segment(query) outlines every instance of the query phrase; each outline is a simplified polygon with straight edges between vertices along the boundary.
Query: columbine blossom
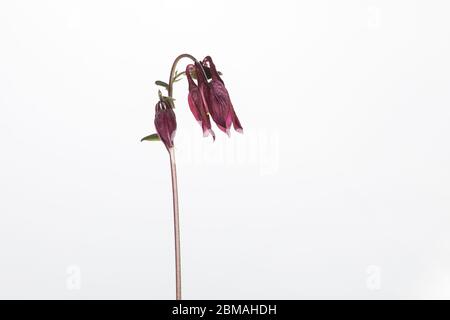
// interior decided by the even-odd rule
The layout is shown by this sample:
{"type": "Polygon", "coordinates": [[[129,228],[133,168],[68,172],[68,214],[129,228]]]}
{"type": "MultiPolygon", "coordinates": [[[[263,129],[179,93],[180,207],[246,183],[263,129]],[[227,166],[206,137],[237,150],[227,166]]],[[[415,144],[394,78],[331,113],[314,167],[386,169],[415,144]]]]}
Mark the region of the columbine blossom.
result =
{"type": "Polygon", "coordinates": [[[169,102],[162,99],[156,104],[155,109],[155,117],[154,121],[155,127],[159,137],[162,141],[168,150],[174,146],[174,142],[173,142],[175,135],[177,126],[175,114],[169,102]]]}
{"type": "Polygon", "coordinates": [[[236,114],[227,90],[210,56],[208,56],[204,59],[204,63],[210,68],[212,80],[208,84],[207,103],[209,112],[214,121],[220,129],[230,135],[230,128],[232,123],[235,130],[241,133],[244,131],[236,114]]]}
{"type": "Polygon", "coordinates": [[[191,72],[195,72],[195,65],[189,64],[186,69],[186,75],[188,82],[189,87],[188,102],[190,109],[193,114],[195,118],[202,128],[204,136],[212,135],[213,139],[215,139],[215,134],[211,128],[211,124],[207,109],[203,98],[199,88],[192,78],[191,72]]]}

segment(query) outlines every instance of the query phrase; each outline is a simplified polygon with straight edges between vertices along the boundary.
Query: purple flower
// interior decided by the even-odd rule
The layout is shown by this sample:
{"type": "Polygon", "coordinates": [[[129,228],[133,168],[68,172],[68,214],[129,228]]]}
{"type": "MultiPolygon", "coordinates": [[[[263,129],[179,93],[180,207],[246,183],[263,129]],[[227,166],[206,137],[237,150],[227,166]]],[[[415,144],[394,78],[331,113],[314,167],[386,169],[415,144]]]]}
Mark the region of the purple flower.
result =
{"type": "Polygon", "coordinates": [[[200,92],[205,109],[208,115],[210,114],[209,107],[208,96],[209,88],[209,84],[206,76],[203,71],[206,70],[199,64],[201,63],[197,62],[195,64],[195,70],[197,78],[198,84],[198,88],[200,92]]]}
{"type": "MultiPolygon", "coordinates": [[[[235,112],[228,93],[223,81],[218,73],[216,68],[210,56],[208,56],[203,60],[203,64],[210,68],[212,80],[209,82],[207,92],[205,92],[205,96],[207,103],[207,109],[211,115],[212,118],[219,128],[220,129],[230,135],[230,128],[232,123],[235,130],[241,133],[244,131],[235,112]]],[[[199,82],[199,88],[200,86],[200,80],[199,82]]]]}
{"type": "Polygon", "coordinates": [[[162,99],[156,104],[155,109],[155,118],[154,122],[156,130],[160,138],[168,150],[174,146],[173,140],[174,138],[177,126],[175,114],[169,102],[162,99]]]}
{"type": "Polygon", "coordinates": [[[191,64],[186,67],[186,76],[188,81],[189,87],[188,101],[190,109],[193,114],[195,118],[202,128],[204,136],[212,135],[213,139],[215,139],[215,134],[211,128],[211,124],[206,105],[202,96],[202,94],[199,88],[192,79],[191,72],[196,70],[194,65],[191,64]]]}

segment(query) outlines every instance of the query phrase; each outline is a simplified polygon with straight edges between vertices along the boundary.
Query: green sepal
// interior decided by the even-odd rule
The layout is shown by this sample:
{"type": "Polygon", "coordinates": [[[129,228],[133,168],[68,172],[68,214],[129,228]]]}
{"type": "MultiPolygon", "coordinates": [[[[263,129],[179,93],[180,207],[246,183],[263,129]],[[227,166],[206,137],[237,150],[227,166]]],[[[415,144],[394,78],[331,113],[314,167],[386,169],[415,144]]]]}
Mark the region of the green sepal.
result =
{"type": "Polygon", "coordinates": [[[141,142],[146,141],[161,141],[161,140],[158,134],[156,133],[149,135],[141,139],[141,142]]]}
{"type": "Polygon", "coordinates": [[[156,83],[155,84],[159,86],[161,86],[168,90],[169,86],[166,82],[158,80],[154,82],[156,83]]]}

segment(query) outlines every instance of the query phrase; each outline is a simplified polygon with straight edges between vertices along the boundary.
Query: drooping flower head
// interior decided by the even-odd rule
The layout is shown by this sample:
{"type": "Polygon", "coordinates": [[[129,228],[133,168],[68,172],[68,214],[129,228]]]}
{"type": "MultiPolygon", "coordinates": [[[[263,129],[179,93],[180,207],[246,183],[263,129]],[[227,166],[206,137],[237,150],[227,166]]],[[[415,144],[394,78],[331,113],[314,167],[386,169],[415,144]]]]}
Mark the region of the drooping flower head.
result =
{"type": "Polygon", "coordinates": [[[157,133],[146,136],[141,141],[145,140],[150,141],[161,140],[169,151],[174,147],[173,141],[177,125],[174,111],[173,85],[176,81],[180,80],[179,75],[186,74],[189,88],[188,101],[190,109],[196,120],[200,124],[204,136],[211,135],[215,140],[215,134],[211,127],[210,116],[219,128],[230,136],[230,129],[232,124],[236,131],[243,133],[242,126],[236,114],[228,92],[212,59],[210,56],[205,57],[203,61],[199,61],[189,54],[182,54],[176,58],[172,66],[170,79],[168,83],[159,80],[154,83],[159,86],[163,87],[168,91],[168,96],[163,96],[160,91],[160,101],[156,104],[154,121],[157,133]],[[194,63],[187,65],[185,73],[178,73],[175,68],[179,60],[186,57],[191,59],[194,63]]]}
{"type": "MultiPolygon", "coordinates": [[[[210,114],[209,107],[208,94],[209,96],[209,85],[207,76],[204,72],[208,69],[205,69],[199,62],[195,62],[195,71],[198,83],[198,86],[207,114],[210,114]]],[[[208,70],[210,73],[209,69],[208,70]]]]}
{"type": "Polygon", "coordinates": [[[202,128],[204,136],[212,135],[213,139],[215,139],[215,134],[211,128],[211,124],[207,109],[199,87],[192,78],[191,72],[196,72],[196,69],[194,65],[191,64],[186,67],[186,76],[188,81],[189,87],[188,101],[190,109],[193,114],[195,118],[202,128]]]}
{"type": "Polygon", "coordinates": [[[169,101],[160,98],[160,101],[156,104],[155,109],[155,117],[154,122],[157,133],[160,138],[168,150],[174,147],[174,142],[173,142],[175,135],[177,126],[175,114],[171,105],[169,101]]]}
{"type": "Polygon", "coordinates": [[[221,130],[230,135],[230,128],[232,123],[235,130],[241,133],[244,131],[235,112],[228,92],[215,66],[211,57],[207,56],[203,61],[203,64],[210,68],[212,80],[208,83],[206,95],[207,107],[210,114],[214,121],[221,130]]]}

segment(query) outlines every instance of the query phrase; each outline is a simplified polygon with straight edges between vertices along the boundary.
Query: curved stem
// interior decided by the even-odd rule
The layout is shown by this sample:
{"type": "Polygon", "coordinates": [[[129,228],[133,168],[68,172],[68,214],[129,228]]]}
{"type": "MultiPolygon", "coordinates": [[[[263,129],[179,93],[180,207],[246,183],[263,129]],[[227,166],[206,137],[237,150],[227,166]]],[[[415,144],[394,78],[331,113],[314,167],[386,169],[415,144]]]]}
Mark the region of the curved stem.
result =
{"type": "Polygon", "coordinates": [[[174,60],[170,73],[169,84],[168,93],[169,97],[172,97],[173,93],[173,83],[176,67],[179,61],[183,58],[187,58],[191,59],[194,63],[198,61],[192,55],[188,54],[181,54],[174,60]]]}
{"type": "Polygon", "coordinates": [[[177,178],[175,157],[174,148],[170,148],[169,151],[171,171],[172,185],[173,203],[174,225],[175,252],[176,286],[176,300],[181,300],[181,265],[180,242],[180,236],[179,217],[178,194],[177,178]]]}
{"type": "MultiPolygon", "coordinates": [[[[168,94],[169,97],[172,98],[173,94],[174,74],[175,76],[176,67],[179,61],[183,58],[187,58],[191,59],[194,63],[198,63],[197,59],[193,56],[185,53],[178,56],[174,61],[171,68],[169,81],[168,94]]],[[[201,64],[199,62],[199,65],[202,70],[203,74],[204,74],[206,79],[207,79],[206,74],[201,64]]]]}

